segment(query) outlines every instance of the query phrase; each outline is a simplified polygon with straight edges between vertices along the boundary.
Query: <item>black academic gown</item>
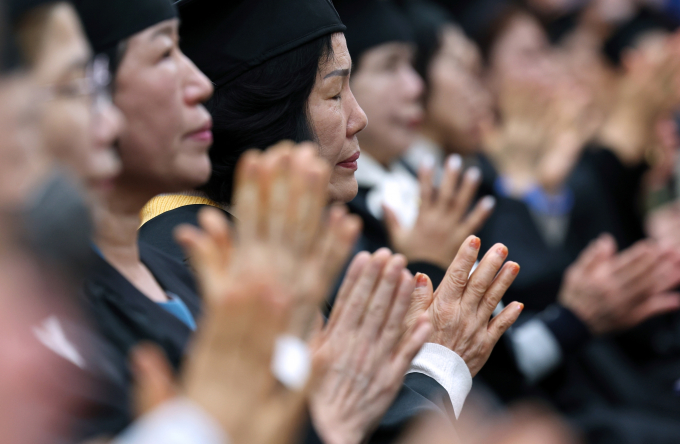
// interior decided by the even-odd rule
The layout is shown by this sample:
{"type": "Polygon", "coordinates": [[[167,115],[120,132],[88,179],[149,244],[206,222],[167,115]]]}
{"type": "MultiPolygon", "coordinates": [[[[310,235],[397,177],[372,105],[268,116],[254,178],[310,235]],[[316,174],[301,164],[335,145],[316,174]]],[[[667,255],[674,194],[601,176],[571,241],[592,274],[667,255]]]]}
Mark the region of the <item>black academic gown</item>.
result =
{"type": "MultiPolygon", "coordinates": [[[[404,384],[394,402],[383,418],[377,430],[371,438],[370,443],[379,444],[396,442],[398,437],[406,430],[413,420],[428,412],[439,414],[453,411],[446,391],[436,381],[429,377],[421,374],[410,374],[405,377],[404,384]]],[[[186,257],[172,237],[172,233],[175,227],[184,223],[197,225],[196,216],[198,212],[204,205],[191,205],[166,212],[157,216],[144,224],[139,231],[140,242],[150,243],[169,254],[181,254],[180,259],[186,262],[186,257]]],[[[321,442],[319,437],[311,427],[304,442],[313,443],[321,442]]],[[[333,306],[331,301],[328,306],[333,306]]]]}
{"type": "MultiPolygon", "coordinates": [[[[643,237],[642,219],[638,204],[638,193],[645,166],[629,167],[623,166],[612,152],[601,147],[590,147],[584,153],[567,181],[567,186],[573,191],[575,200],[564,245],[557,248],[546,246],[524,202],[498,195],[493,186],[497,174],[488,160],[480,156],[483,179],[480,195],[494,194],[498,202],[494,213],[479,234],[484,249],[500,241],[510,248],[509,259],[519,262],[523,270],[504,297],[505,302],[517,300],[525,303],[527,315],[538,312],[555,302],[564,272],[591,240],[605,232],[613,235],[620,248],[626,248],[643,237]]],[[[626,348],[612,338],[598,338],[566,352],[562,365],[530,393],[547,399],[568,415],[583,432],[589,443],[661,443],[680,442],[680,401],[673,397],[671,388],[646,375],[644,369],[631,360],[626,348]]],[[[502,374],[494,362],[496,350],[483,370],[502,374]]],[[[491,378],[492,387],[502,390],[506,385],[505,381],[491,378]]],[[[677,361],[663,366],[664,371],[678,368],[677,361]]],[[[656,359],[648,354],[648,364],[656,359]]],[[[526,396],[527,392],[519,392],[517,396],[526,396]]]]}
{"type": "MultiPolygon", "coordinates": [[[[99,421],[87,426],[87,435],[95,435],[92,430],[98,428],[101,433],[118,433],[132,421],[130,394],[132,387],[128,364],[130,350],[141,342],[153,343],[162,348],[175,370],[179,369],[192,332],[188,326],[144,295],[98,254],[92,270],[84,283],[83,304],[96,331],[91,334],[93,341],[100,344],[100,349],[105,355],[105,359],[97,358],[92,361],[100,362],[103,369],[97,373],[103,381],[104,390],[116,394],[110,399],[115,405],[102,413],[99,421]],[[121,409],[120,395],[124,397],[127,404],[121,409]]],[[[195,318],[200,317],[200,303],[192,276],[185,267],[162,252],[140,241],[139,245],[141,260],[149,269],[164,290],[171,292],[180,297],[195,318]]]]}
{"type": "Polygon", "coordinates": [[[556,301],[563,275],[569,265],[575,261],[582,250],[593,240],[603,233],[611,233],[621,249],[626,248],[644,237],[641,214],[637,206],[637,197],[644,166],[627,168],[608,150],[592,146],[584,152],[565,184],[574,194],[574,206],[569,218],[566,236],[562,245],[555,247],[548,246],[539,230],[525,202],[497,194],[494,185],[498,175],[492,164],[482,154],[478,158],[483,178],[478,195],[493,195],[497,202],[493,213],[478,234],[482,242],[482,252],[499,242],[505,244],[509,250],[508,259],[520,264],[523,269],[503,298],[504,302],[520,301],[525,304],[526,312],[539,312],[556,301]]]}

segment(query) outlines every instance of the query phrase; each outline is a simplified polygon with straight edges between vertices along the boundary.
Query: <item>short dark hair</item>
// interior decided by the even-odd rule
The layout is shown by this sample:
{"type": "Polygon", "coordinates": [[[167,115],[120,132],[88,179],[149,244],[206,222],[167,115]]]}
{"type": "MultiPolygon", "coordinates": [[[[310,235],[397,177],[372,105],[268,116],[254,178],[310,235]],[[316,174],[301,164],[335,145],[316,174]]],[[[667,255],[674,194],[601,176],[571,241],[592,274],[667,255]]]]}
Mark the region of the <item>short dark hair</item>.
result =
{"type": "Polygon", "coordinates": [[[299,47],[273,58],[241,75],[231,82],[216,90],[207,107],[213,118],[214,143],[210,151],[212,174],[209,182],[200,188],[213,200],[222,203],[231,203],[235,165],[246,150],[253,148],[264,149],[284,139],[299,142],[316,139],[308,114],[308,99],[314,86],[319,68],[333,58],[332,35],[328,34],[318,38],[299,47]]]}

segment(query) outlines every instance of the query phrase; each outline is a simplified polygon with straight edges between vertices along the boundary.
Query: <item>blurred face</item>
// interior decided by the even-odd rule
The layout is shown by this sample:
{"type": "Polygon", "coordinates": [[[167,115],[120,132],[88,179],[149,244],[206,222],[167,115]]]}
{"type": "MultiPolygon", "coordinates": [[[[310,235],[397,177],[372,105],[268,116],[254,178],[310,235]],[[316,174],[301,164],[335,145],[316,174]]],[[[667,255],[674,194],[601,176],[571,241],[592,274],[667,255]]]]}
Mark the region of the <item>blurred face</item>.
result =
{"type": "Polygon", "coordinates": [[[208,181],[211,171],[208,150],[212,142],[212,119],[202,104],[212,95],[213,89],[211,83],[181,51],[178,45],[178,20],[174,19],[160,23],[137,34],[128,41],[127,49],[116,76],[114,102],[124,114],[127,124],[119,141],[119,150],[123,165],[123,172],[117,184],[132,189],[142,190],[152,196],[164,192],[175,192],[194,188],[208,181]]]}
{"type": "Polygon", "coordinates": [[[33,72],[46,97],[42,110],[41,131],[43,142],[56,161],[69,168],[87,185],[95,190],[107,188],[120,169],[117,157],[112,149],[112,144],[120,129],[121,121],[119,113],[109,104],[96,101],[92,73],[88,66],[92,55],[73,7],[67,4],[59,4],[51,8],[44,26],[44,31],[39,50],[36,55],[33,72]]]}
{"type": "Polygon", "coordinates": [[[425,126],[436,134],[438,141],[448,148],[461,153],[475,152],[481,141],[481,127],[492,119],[492,104],[490,96],[480,79],[481,63],[479,52],[474,44],[457,28],[449,27],[443,31],[440,49],[431,61],[428,71],[430,90],[427,97],[425,126]]]}
{"type": "Polygon", "coordinates": [[[329,187],[329,197],[332,202],[348,202],[354,198],[358,189],[357,183],[354,177],[360,152],[357,134],[365,128],[367,123],[366,115],[357,102],[349,85],[350,74],[352,63],[343,34],[334,34],[332,39],[334,58],[320,67],[317,78],[308,102],[310,120],[320,147],[320,156],[333,166],[329,187]]]}
{"type": "Polygon", "coordinates": [[[550,47],[547,37],[537,21],[532,17],[526,14],[516,14],[510,21],[503,32],[499,36],[494,44],[490,55],[493,80],[502,82],[505,77],[522,77],[526,75],[534,75],[536,70],[540,70],[550,52],[550,47]]]}
{"type": "Polygon", "coordinates": [[[7,77],[0,78],[0,208],[17,208],[22,205],[28,195],[39,183],[44,177],[50,165],[49,157],[42,146],[38,131],[39,108],[37,87],[30,76],[22,74],[14,74],[7,77]]]}
{"type": "Polygon", "coordinates": [[[394,42],[381,45],[371,49],[362,55],[352,81],[352,89],[360,105],[365,111],[370,123],[359,139],[362,148],[383,165],[388,165],[402,155],[413,142],[423,117],[423,110],[420,101],[424,86],[422,80],[412,67],[414,52],[412,45],[394,42]]]}

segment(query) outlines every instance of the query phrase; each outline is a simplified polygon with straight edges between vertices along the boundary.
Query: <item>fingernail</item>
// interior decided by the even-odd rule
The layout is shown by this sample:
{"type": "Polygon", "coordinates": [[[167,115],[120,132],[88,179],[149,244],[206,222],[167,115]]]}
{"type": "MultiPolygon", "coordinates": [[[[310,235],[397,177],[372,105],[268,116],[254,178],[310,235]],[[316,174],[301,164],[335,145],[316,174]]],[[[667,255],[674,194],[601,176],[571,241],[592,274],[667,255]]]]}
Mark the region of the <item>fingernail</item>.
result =
{"type": "Polygon", "coordinates": [[[478,167],[472,167],[467,170],[466,175],[468,179],[475,182],[478,181],[481,176],[481,173],[478,167]]]}
{"type": "Polygon", "coordinates": [[[483,208],[487,210],[494,208],[496,203],[496,199],[492,196],[487,196],[482,199],[481,203],[483,208]]]}
{"type": "Polygon", "coordinates": [[[496,253],[501,257],[503,258],[507,257],[508,252],[507,247],[506,248],[503,244],[496,249],[496,253]]]}
{"type": "Polygon", "coordinates": [[[512,272],[514,276],[518,275],[520,268],[519,264],[515,263],[514,263],[512,267],[512,272]]]}
{"type": "Polygon", "coordinates": [[[447,163],[448,168],[453,171],[454,170],[458,170],[461,168],[462,164],[462,159],[460,155],[456,154],[449,156],[447,163]]]}
{"type": "Polygon", "coordinates": [[[476,250],[477,250],[480,248],[481,244],[481,242],[479,238],[475,236],[472,236],[474,237],[470,240],[470,244],[469,245],[476,250]]]}
{"type": "Polygon", "coordinates": [[[426,155],[423,159],[421,163],[421,167],[427,169],[427,170],[431,170],[433,169],[435,164],[435,160],[434,156],[430,155],[426,155]]]}
{"type": "Polygon", "coordinates": [[[519,312],[523,311],[524,307],[524,304],[523,303],[519,303],[518,307],[518,311],[521,311],[519,312]]]}
{"type": "Polygon", "coordinates": [[[417,273],[416,278],[416,283],[415,288],[422,288],[427,286],[427,277],[425,274],[421,273],[417,273]]]}

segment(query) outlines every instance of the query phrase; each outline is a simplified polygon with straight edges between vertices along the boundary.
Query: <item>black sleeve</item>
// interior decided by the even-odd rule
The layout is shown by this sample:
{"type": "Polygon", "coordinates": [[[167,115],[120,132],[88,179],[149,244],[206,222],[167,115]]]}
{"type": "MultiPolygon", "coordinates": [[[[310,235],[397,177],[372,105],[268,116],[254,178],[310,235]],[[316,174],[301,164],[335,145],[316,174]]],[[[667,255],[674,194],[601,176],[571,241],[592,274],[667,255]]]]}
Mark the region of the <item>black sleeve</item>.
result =
{"type": "Polygon", "coordinates": [[[572,353],[590,340],[592,336],[586,325],[570,310],[559,304],[553,304],[536,316],[545,323],[559,343],[562,350],[565,354],[572,353]]]}
{"type": "Polygon", "coordinates": [[[416,419],[428,414],[436,414],[441,415],[447,408],[439,402],[448,403],[448,409],[453,412],[447,393],[438,383],[428,376],[417,373],[411,373],[406,376],[401,390],[381,421],[378,428],[368,441],[372,444],[380,444],[395,443],[416,419]]]}

